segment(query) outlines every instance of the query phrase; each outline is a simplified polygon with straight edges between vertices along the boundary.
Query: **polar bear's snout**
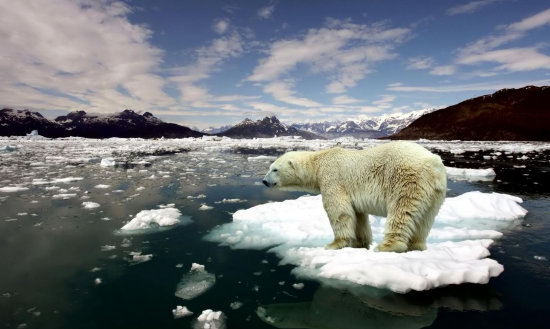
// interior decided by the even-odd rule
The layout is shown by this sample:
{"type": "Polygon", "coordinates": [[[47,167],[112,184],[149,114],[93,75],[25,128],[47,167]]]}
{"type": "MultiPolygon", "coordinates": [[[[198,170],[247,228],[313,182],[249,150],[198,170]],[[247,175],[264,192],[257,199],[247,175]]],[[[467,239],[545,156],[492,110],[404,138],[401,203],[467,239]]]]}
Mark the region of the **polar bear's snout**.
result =
{"type": "Polygon", "coordinates": [[[276,178],[275,180],[273,176],[274,175],[272,171],[270,170],[265,176],[262,182],[264,185],[271,188],[271,187],[275,187],[277,184],[276,178]]]}

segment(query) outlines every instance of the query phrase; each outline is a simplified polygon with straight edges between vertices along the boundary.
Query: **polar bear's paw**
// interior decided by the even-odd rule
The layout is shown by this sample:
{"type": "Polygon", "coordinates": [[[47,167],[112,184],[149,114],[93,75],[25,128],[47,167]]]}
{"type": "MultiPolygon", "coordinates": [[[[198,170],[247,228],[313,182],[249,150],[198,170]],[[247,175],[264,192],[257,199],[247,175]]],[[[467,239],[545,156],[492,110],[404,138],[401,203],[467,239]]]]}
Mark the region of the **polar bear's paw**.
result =
{"type": "Polygon", "coordinates": [[[406,252],[408,249],[408,245],[400,241],[385,241],[377,247],[377,251],[386,252],[398,252],[398,253],[402,252],[406,252]]]}
{"type": "Polygon", "coordinates": [[[325,249],[334,250],[340,249],[348,247],[352,247],[355,243],[355,240],[346,239],[340,238],[335,238],[333,242],[325,246],[325,249]]]}

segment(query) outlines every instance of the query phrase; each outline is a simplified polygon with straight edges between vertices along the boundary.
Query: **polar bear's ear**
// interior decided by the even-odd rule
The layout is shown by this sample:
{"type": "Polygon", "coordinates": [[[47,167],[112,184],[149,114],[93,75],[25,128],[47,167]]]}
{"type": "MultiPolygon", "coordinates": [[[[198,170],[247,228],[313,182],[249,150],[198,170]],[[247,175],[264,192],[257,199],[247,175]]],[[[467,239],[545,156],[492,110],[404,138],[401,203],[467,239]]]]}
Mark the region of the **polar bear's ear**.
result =
{"type": "Polygon", "coordinates": [[[289,159],[288,163],[292,169],[295,169],[294,162],[290,160],[289,159]]]}

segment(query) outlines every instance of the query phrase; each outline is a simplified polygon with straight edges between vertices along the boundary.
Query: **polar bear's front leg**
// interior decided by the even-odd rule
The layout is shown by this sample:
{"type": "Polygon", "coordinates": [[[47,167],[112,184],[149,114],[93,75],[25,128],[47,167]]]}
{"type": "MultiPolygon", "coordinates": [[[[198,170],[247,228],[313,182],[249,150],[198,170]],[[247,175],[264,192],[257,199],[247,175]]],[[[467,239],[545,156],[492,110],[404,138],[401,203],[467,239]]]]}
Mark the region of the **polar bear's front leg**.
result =
{"type": "Polygon", "coordinates": [[[355,246],[356,242],[356,232],[355,234],[356,222],[355,213],[349,202],[346,198],[341,195],[338,197],[323,195],[323,205],[327,214],[334,233],[334,239],[332,243],[329,244],[324,248],[329,249],[338,249],[355,246]]]}

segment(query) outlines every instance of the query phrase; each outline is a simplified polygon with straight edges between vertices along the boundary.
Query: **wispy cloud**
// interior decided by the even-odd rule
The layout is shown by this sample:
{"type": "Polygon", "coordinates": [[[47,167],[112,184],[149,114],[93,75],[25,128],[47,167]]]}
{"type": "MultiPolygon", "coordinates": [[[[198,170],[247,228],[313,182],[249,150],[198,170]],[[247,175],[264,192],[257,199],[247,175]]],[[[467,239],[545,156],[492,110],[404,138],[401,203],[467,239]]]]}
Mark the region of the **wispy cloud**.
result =
{"type": "Polygon", "coordinates": [[[419,70],[432,68],[435,64],[435,60],[431,57],[413,57],[415,58],[410,58],[408,63],[406,67],[406,69],[411,70],[419,70]]]}
{"type": "Polygon", "coordinates": [[[389,91],[404,92],[417,92],[440,93],[475,92],[492,92],[506,88],[519,88],[528,85],[536,85],[541,86],[550,84],[550,79],[545,80],[531,81],[510,81],[490,82],[452,85],[412,86],[408,86],[401,83],[397,83],[389,84],[386,89],[389,91]]]}
{"type": "Polygon", "coordinates": [[[458,56],[457,63],[465,65],[475,65],[484,62],[500,64],[494,69],[514,72],[519,71],[527,71],[541,69],[549,69],[550,61],[550,57],[540,52],[539,46],[502,49],[502,47],[514,41],[524,38],[530,31],[548,26],[550,26],[550,8],[517,22],[504,26],[500,27],[498,32],[483,38],[479,39],[463,48],[458,51],[458,56]]]}
{"type": "Polygon", "coordinates": [[[258,11],[258,16],[261,18],[266,19],[270,18],[273,14],[275,10],[275,6],[276,5],[272,4],[262,8],[258,11]]]}
{"type": "Polygon", "coordinates": [[[213,25],[213,29],[216,33],[221,34],[225,33],[229,28],[230,23],[228,19],[219,19],[215,20],[213,25]]]}
{"type": "Polygon", "coordinates": [[[327,93],[343,93],[349,88],[353,87],[368,74],[375,63],[394,58],[398,55],[392,50],[410,34],[410,30],[406,28],[390,28],[382,24],[367,25],[355,24],[349,21],[329,20],[324,27],[317,29],[311,29],[302,37],[276,41],[270,46],[267,57],[261,60],[247,80],[255,82],[272,82],[289,76],[296,67],[301,64],[307,65],[313,73],[321,73],[329,78],[329,82],[326,87],[327,93]]]}
{"type": "Polygon", "coordinates": [[[474,1],[461,5],[453,7],[447,10],[447,15],[448,15],[471,14],[477,11],[482,8],[492,4],[498,1],[499,0],[481,0],[477,1],[474,1]]]}
{"type": "Polygon", "coordinates": [[[288,104],[305,107],[317,107],[322,105],[310,99],[295,96],[295,92],[292,90],[294,86],[293,83],[286,81],[276,81],[268,84],[264,87],[264,92],[269,94],[273,96],[273,98],[279,101],[284,102],[288,104]]]}
{"type": "Polygon", "coordinates": [[[130,23],[127,18],[131,10],[124,2],[84,1],[79,2],[67,0],[49,2],[46,7],[42,1],[22,0],[14,2],[1,1],[0,40],[2,47],[0,98],[4,103],[39,108],[45,107],[62,109],[85,107],[94,110],[112,110],[127,107],[152,109],[173,106],[176,102],[164,92],[165,80],[157,74],[164,53],[149,43],[152,33],[148,28],[130,23]],[[25,93],[29,96],[19,98],[25,93]]]}

